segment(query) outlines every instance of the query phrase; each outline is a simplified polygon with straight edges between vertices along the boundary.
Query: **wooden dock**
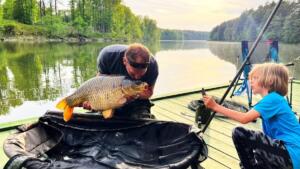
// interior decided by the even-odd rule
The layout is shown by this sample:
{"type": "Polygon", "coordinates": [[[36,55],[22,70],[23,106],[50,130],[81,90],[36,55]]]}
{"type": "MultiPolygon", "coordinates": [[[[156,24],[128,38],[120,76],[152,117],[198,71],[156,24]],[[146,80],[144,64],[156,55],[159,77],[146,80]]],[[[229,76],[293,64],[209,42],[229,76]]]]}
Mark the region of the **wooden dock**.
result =
{"type": "MultiPolygon", "coordinates": [[[[215,117],[212,121],[207,129],[204,134],[203,137],[208,146],[209,154],[209,158],[200,164],[206,169],[224,169],[228,168],[235,169],[239,169],[239,159],[231,138],[232,133],[232,129],[237,126],[243,126],[252,129],[257,130],[261,130],[261,121],[260,119],[255,122],[252,122],[244,125],[230,119],[221,117],[215,117]]],[[[170,97],[153,99],[155,104],[152,111],[156,118],[163,120],[167,120],[181,122],[189,124],[195,125],[194,121],[195,117],[195,112],[189,109],[187,106],[190,102],[190,101],[199,99],[202,97],[200,92],[193,92],[189,94],[174,95],[174,97],[170,97]]],[[[300,113],[300,83],[296,82],[293,85],[292,106],[294,111],[300,113]]],[[[221,98],[225,92],[226,88],[217,89],[208,91],[206,94],[216,96],[221,98]]],[[[242,103],[246,106],[248,105],[247,98],[244,96],[236,96],[231,99],[227,98],[226,100],[242,103]]],[[[253,99],[253,105],[261,98],[255,96],[253,99]]]]}
{"type": "MultiPolygon", "coordinates": [[[[232,129],[237,126],[244,126],[251,129],[260,130],[261,128],[261,121],[254,122],[244,125],[238,123],[234,121],[227,118],[219,117],[215,117],[205,132],[203,137],[208,146],[209,154],[209,158],[200,165],[206,169],[223,169],[229,168],[236,169],[240,168],[239,165],[239,159],[232,141],[231,136],[232,129]]],[[[186,106],[191,102],[189,101],[200,99],[201,97],[199,90],[192,90],[194,91],[183,92],[170,95],[160,96],[152,99],[155,105],[152,109],[152,112],[158,120],[175,121],[194,125],[195,112],[191,110],[186,106]]],[[[292,106],[294,111],[300,113],[300,82],[296,81],[293,86],[292,106]]],[[[225,92],[226,88],[222,87],[208,89],[207,94],[215,96],[221,98],[225,92]]],[[[247,106],[247,98],[244,96],[236,96],[231,99],[225,99],[241,103],[247,106]]],[[[3,144],[4,139],[14,130],[0,130],[0,143],[3,144]]],[[[2,168],[8,159],[7,158],[2,149],[0,152],[0,168],[2,168]]],[[[255,97],[253,103],[254,104],[259,98],[255,97]]],[[[37,119],[31,119],[26,122],[31,122],[37,119]]],[[[13,123],[9,125],[17,125],[13,123]]],[[[3,123],[0,127],[4,128],[3,127],[3,123]]]]}

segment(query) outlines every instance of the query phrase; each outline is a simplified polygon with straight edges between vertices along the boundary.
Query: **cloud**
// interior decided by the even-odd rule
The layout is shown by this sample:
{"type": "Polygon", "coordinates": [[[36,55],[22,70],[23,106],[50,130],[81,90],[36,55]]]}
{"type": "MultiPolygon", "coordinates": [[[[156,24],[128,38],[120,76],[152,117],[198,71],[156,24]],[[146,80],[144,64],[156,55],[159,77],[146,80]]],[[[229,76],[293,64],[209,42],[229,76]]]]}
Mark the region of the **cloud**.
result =
{"type": "Polygon", "coordinates": [[[267,2],[271,2],[271,0],[124,0],[123,3],[131,9],[135,14],[149,17],[156,20],[159,27],[163,28],[174,29],[185,29],[196,30],[209,31],[215,26],[227,20],[233,19],[240,16],[243,11],[248,9],[255,8],[266,3],[267,2]]]}

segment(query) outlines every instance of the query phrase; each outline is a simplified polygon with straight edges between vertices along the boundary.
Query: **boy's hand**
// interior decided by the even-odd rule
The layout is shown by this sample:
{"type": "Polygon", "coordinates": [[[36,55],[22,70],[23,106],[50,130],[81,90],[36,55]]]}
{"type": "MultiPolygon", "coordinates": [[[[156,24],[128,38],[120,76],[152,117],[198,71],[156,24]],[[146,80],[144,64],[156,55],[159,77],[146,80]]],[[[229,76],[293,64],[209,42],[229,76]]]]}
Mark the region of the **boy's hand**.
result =
{"type": "Polygon", "coordinates": [[[203,97],[203,101],[206,107],[210,109],[214,110],[214,108],[218,105],[215,101],[212,96],[204,95],[203,97]]]}

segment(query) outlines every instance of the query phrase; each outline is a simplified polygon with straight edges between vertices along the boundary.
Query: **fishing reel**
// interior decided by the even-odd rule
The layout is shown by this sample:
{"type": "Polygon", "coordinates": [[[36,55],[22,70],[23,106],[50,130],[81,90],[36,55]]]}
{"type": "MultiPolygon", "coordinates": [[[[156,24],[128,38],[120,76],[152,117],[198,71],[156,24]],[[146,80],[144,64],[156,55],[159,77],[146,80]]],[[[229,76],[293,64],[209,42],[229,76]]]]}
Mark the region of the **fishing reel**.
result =
{"type": "MultiPolygon", "coordinates": [[[[198,128],[201,128],[201,125],[206,124],[209,119],[211,115],[211,110],[207,108],[206,107],[204,104],[203,100],[198,100],[198,107],[196,108],[195,121],[196,125],[197,123],[198,128]]],[[[203,87],[201,91],[202,96],[205,96],[206,94],[205,90],[203,87]]]]}
{"type": "Polygon", "coordinates": [[[201,100],[199,100],[199,105],[196,110],[195,119],[195,123],[197,124],[198,128],[201,128],[201,125],[206,124],[211,115],[211,110],[205,107],[204,102],[201,100]]]}

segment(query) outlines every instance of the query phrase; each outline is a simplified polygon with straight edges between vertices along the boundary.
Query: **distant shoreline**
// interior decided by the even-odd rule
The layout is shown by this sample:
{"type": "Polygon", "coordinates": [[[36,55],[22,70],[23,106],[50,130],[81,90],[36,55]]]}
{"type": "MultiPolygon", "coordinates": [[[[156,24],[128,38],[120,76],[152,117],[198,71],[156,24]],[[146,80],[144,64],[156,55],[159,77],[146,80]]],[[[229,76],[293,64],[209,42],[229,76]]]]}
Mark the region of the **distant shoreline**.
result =
{"type": "Polygon", "coordinates": [[[41,36],[11,36],[9,37],[2,37],[0,38],[0,42],[35,42],[40,43],[55,42],[59,42],[74,43],[78,43],[97,42],[103,42],[101,43],[110,42],[127,42],[127,40],[125,39],[107,38],[87,38],[83,37],[77,38],[73,37],[63,38],[57,37],[59,38],[49,38],[41,36]]]}

